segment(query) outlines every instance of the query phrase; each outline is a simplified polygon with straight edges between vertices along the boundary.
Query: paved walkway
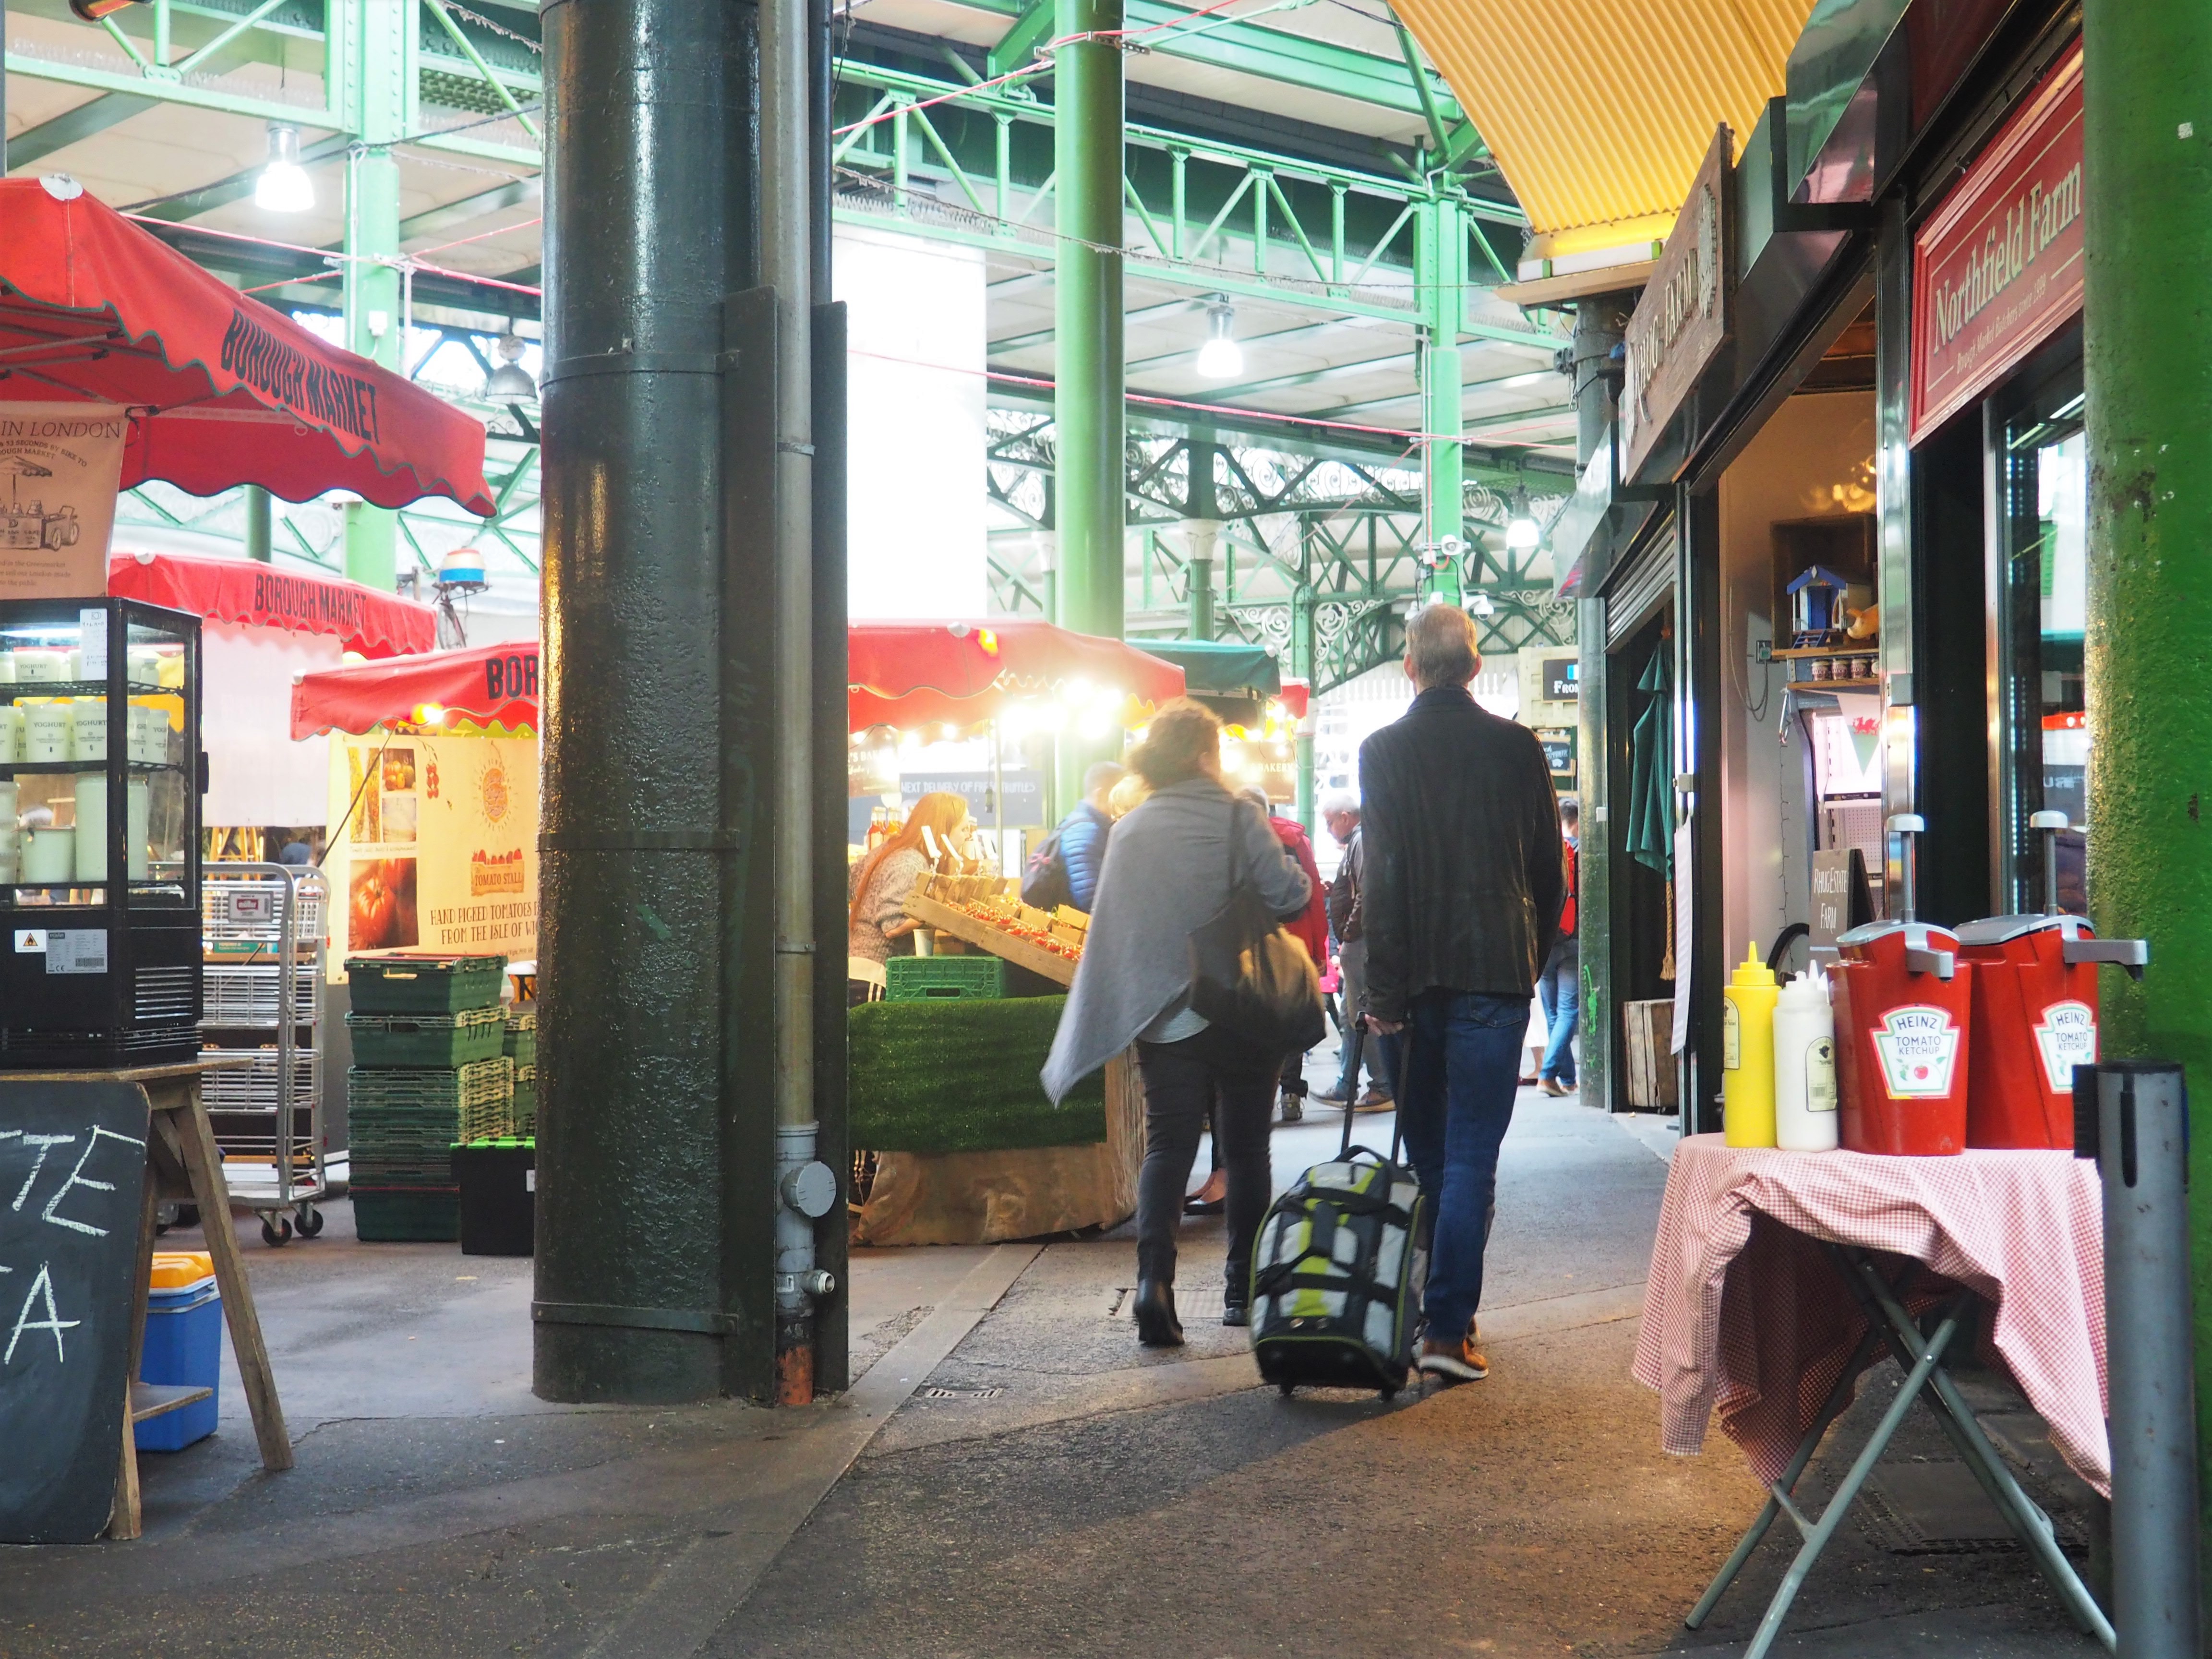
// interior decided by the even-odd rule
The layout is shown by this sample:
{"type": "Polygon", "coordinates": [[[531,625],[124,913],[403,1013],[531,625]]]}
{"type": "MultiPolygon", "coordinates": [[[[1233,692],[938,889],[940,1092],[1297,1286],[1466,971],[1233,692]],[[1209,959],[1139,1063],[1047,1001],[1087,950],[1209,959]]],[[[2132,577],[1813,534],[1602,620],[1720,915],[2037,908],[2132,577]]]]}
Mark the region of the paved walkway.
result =
{"type": "MultiPolygon", "coordinates": [[[[247,1250],[301,1457],[292,1474],[260,1476],[229,1380],[222,1434],[149,1467],[147,1540],[72,1550],[0,1550],[0,1656],[208,1655],[884,1656],[1184,1655],[1207,1659],[1320,1650],[1345,1655],[1738,1652],[1784,1559],[1771,1541],[1706,1632],[1692,1638],[1678,1622],[1760,1498],[1726,1443],[1693,1461],[1657,1451],[1656,1401],[1627,1380],[1639,1291],[1663,1176],[1663,1134],[1526,1091],[1505,1152],[1484,1332],[1495,1370],[1486,1383],[1382,1403],[1348,1393],[1280,1398],[1258,1388],[1243,1337],[1200,1316],[1220,1286],[1218,1221],[1188,1223],[1181,1279],[1191,1345],[1165,1355],[1139,1350],[1121,1305],[1134,1273],[1129,1239],[864,1255],[854,1269],[856,1349],[876,1364],[846,1400],[793,1414],[727,1404],[651,1411],[550,1407],[527,1395],[529,1264],[351,1243],[343,1205],[314,1244],[247,1250]]],[[[1984,1551],[1940,1436],[1926,1424],[1899,1449],[1892,1516],[1850,1527],[1802,1601],[1790,1654],[2086,1655],[2017,1553],[1984,1551]]],[[[2080,1527],[2034,1419],[2015,1409],[1995,1420],[2069,1526],[2080,1527]]],[[[1332,1123],[1277,1131],[1278,1182],[1334,1149],[1332,1123]]],[[[1387,1145],[1388,1116],[1360,1120],[1361,1139],[1387,1145]]]]}

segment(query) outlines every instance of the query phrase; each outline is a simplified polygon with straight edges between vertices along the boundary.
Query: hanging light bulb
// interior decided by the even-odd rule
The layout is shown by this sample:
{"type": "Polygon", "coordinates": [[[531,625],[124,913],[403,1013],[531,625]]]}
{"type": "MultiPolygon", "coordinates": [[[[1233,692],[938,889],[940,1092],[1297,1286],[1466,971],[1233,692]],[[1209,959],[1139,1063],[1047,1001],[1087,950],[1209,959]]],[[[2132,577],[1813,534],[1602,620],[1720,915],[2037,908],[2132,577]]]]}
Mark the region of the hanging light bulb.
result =
{"type": "Polygon", "coordinates": [[[295,214],[311,210],[316,203],[313,183],[301,164],[298,129],[284,123],[272,123],[268,129],[269,158],[256,183],[254,199],[257,207],[265,211],[282,214],[295,214]]]}
{"type": "Polygon", "coordinates": [[[495,341],[495,349],[501,361],[487,379],[484,396],[496,401],[535,400],[540,390],[533,379],[519,363],[526,343],[514,333],[511,322],[507,330],[495,341]]]}
{"type": "Polygon", "coordinates": [[[1525,551],[1537,547],[1540,540],[1540,530],[1531,513],[1528,494],[1526,484],[1516,487],[1505,534],[1505,545],[1511,550],[1525,551]]]}
{"type": "Polygon", "coordinates": [[[1243,374],[1244,364],[1243,351],[1233,337],[1234,309],[1225,300],[1218,300],[1208,307],[1208,337],[1197,353],[1194,367],[1202,378],[1215,380],[1231,380],[1243,374]]]}

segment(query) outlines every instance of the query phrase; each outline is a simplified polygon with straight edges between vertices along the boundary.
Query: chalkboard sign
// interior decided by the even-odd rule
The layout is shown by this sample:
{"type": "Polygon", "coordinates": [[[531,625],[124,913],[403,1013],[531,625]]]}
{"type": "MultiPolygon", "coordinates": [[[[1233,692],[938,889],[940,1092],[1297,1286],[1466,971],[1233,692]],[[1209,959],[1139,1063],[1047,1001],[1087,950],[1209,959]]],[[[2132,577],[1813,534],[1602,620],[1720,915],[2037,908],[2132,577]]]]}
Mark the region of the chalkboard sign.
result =
{"type": "Polygon", "coordinates": [[[107,1082],[34,1083],[0,1081],[0,1542],[29,1543],[89,1542],[106,1528],[113,1499],[122,1437],[149,1107],[144,1092],[132,1085],[107,1082]]]}

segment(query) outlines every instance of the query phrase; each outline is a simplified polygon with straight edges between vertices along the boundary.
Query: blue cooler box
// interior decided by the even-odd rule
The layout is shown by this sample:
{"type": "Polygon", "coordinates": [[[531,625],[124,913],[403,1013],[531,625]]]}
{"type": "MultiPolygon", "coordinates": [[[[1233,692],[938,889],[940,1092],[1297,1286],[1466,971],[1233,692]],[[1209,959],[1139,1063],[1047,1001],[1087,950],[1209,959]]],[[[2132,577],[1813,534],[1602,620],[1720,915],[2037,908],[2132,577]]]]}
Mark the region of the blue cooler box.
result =
{"type": "Polygon", "coordinates": [[[217,1392],[207,1399],[138,1424],[134,1432],[139,1450],[176,1451],[214,1433],[218,1425],[222,1310],[217,1285],[205,1255],[171,1253],[156,1255],[149,1305],[140,1377],[148,1383],[207,1387],[217,1392]]]}

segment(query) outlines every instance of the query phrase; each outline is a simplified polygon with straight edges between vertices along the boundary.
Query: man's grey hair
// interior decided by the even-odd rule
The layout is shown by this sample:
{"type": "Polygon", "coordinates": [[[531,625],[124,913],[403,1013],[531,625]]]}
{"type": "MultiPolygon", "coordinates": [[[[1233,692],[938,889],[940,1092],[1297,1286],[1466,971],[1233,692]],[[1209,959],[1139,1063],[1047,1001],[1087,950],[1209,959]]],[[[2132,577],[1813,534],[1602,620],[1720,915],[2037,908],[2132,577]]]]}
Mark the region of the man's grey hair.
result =
{"type": "Polygon", "coordinates": [[[1359,799],[1349,790],[1337,788],[1324,794],[1318,805],[1318,809],[1324,818],[1343,814],[1358,816],[1361,810],[1359,799]]]}
{"type": "Polygon", "coordinates": [[[1126,774],[1126,769],[1120,763],[1110,761],[1099,761],[1087,769],[1083,777],[1083,792],[1086,797],[1111,790],[1126,774]]]}
{"type": "Polygon", "coordinates": [[[1443,686],[1465,686],[1479,671],[1480,665],[1475,624],[1464,609],[1440,603],[1420,609],[1408,620],[1406,631],[1406,658],[1423,690],[1443,686]]]}

